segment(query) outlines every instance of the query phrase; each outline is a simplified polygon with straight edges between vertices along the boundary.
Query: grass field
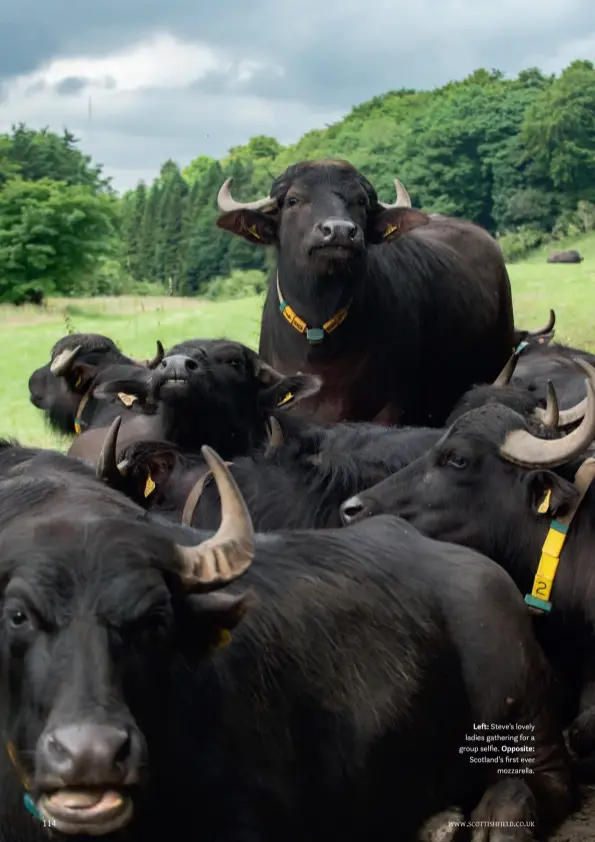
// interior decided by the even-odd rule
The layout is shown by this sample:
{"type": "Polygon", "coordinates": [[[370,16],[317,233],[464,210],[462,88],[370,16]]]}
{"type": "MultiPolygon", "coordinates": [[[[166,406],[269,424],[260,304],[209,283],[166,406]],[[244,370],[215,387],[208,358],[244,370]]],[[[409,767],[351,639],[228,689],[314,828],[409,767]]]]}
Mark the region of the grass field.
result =
{"type": "MultiPolygon", "coordinates": [[[[160,339],[166,347],[183,339],[198,336],[228,336],[253,347],[257,346],[262,298],[255,298],[219,303],[205,302],[193,299],[123,297],[122,298],[51,300],[46,312],[33,307],[0,307],[0,396],[2,411],[0,435],[17,437],[22,443],[61,448],[66,444],[47,431],[39,412],[29,403],[27,381],[33,370],[47,362],[53,343],[70,330],[101,333],[114,339],[125,353],[142,358],[154,355],[156,339],[160,339]]],[[[556,340],[595,351],[595,331],[592,327],[592,308],[595,304],[595,234],[572,242],[560,244],[559,248],[577,248],[586,259],[581,265],[546,265],[545,260],[548,249],[536,252],[528,261],[509,266],[514,298],[516,325],[525,328],[538,327],[546,322],[550,306],[557,314],[556,340]]]]}

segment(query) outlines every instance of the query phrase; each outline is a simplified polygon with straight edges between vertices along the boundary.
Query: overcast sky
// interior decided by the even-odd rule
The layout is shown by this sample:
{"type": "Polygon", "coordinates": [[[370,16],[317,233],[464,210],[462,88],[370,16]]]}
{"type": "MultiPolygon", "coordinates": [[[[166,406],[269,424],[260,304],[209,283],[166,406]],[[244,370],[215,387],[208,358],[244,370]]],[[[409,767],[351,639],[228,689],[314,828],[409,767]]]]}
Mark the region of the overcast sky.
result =
{"type": "Polygon", "coordinates": [[[65,125],[81,139],[82,147],[102,163],[117,189],[129,189],[141,178],[150,181],[169,156],[183,166],[200,153],[222,158],[231,146],[244,143],[254,134],[274,135],[283,143],[293,142],[306,131],[339,120],[352,106],[390,89],[434,87],[464,77],[478,67],[497,68],[512,76],[525,67],[538,66],[546,72],[557,72],[575,58],[595,60],[595,2],[588,0],[385,0],[161,0],[0,0],[0,133],[16,121],[60,131],[65,125]]]}

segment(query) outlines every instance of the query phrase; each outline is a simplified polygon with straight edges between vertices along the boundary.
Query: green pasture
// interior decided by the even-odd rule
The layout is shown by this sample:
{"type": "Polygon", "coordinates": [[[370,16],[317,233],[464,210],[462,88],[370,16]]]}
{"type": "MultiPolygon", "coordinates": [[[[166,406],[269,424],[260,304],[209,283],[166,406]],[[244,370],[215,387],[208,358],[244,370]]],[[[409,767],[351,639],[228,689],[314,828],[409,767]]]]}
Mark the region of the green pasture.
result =
{"type": "MultiPolygon", "coordinates": [[[[29,403],[27,381],[32,371],[47,362],[52,344],[70,330],[101,333],[114,339],[127,354],[142,358],[154,355],[156,339],[160,339],[166,347],[185,338],[226,336],[257,347],[262,299],[258,297],[215,303],[193,299],[121,297],[108,299],[52,300],[45,312],[35,308],[0,307],[0,395],[2,411],[0,435],[18,438],[22,443],[61,448],[65,444],[47,431],[39,412],[29,403]]],[[[509,266],[513,289],[516,325],[525,328],[538,327],[546,322],[550,306],[557,314],[556,341],[595,350],[595,330],[592,325],[595,300],[595,236],[591,235],[573,242],[558,244],[559,248],[578,248],[585,259],[581,265],[549,265],[545,263],[546,250],[536,252],[528,260],[509,266]]]]}

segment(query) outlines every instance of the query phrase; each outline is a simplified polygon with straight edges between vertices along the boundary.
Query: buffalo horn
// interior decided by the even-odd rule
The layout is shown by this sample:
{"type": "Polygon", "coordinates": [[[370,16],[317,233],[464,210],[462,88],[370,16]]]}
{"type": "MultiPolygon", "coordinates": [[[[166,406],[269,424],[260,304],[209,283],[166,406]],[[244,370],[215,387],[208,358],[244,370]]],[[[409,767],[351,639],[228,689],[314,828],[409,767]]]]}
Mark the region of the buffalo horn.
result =
{"type": "Polygon", "coordinates": [[[269,426],[270,430],[265,456],[269,455],[276,449],[284,444],[284,438],[282,429],[280,423],[275,417],[271,416],[269,419],[269,426]]]}
{"type": "Polygon", "coordinates": [[[252,563],[254,552],[254,530],[248,509],[234,478],[220,456],[208,446],[202,446],[201,453],[213,475],[220,495],[222,519],[220,527],[215,535],[195,546],[177,546],[182,565],[181,578],[184,585],[193,590],[211,591],[224,586],[233,581],[245,573],[252,563]]]}
{"type": "Polygon", "coordinates": [[[122,419],[119,415],[113,422],[106,435],[96,466],[96,476],[110,484],[116,483],[121,477],[121,475],[117,461],[117,439],[122,419]]]}
{"type": "Polygon", "coordinates": [[[407,191],[402,183],[396,178],[394,179],[396,190],[396,200],[394,204],[384,203],[379,201],[378,204],[385,209],[388,209],[400,207],[411,208],[411,200],[407,191]]]}
{"type": "Polygon", "coordinates": [[[511,356],[502,370],[492,385],[498,387],[508,386],[513,375],[519,360],[519,354],[516,352],[511,356]]]}
{"type": "Polygon", "coordinates": [[[156,343],[157,347],[157,352],[153,359],[147,363],[147,368],[154,369],[160,364],[164,357],[164,348],[161,342],[158,339],[156,343]]]}
{"type": "Polygon", "coordinates": [[[79,345],[70,350],[65,350],[58,354],[52,362],[50,366],[50,372],[56,376],[62,376],[67,374],[82,348],[83,347],[79,345]]]}
{"type": "Polygon", "coordinates": [[[133,362],[137,365],[151,370],[156,368],[160,364],[163,359],[165,352],[162,343],[157,339],[157,352],[152,360],[138,360],[134,358],[131,358],[133,362]]]}
{"type": "MultiPolygon", "coordinates": [[[[573,407],[560,411],[558,426],[562,428],[570,426],[580,420],[585,414],[587,407],[587,397],[586,397],[573,407]]],[[[583,360],[579,358],[574,358],[573,362],[589,374],[591,366],[583,360]]]]}
{"type": "Polygon", "coordinates": [[[554,310],[550,308],[549,315],[549,320],[545,326],[539,329],[532,331],[527,331],[525,336],[538,336],[545,335],[551,332],[555,325],[556,318],[554,310]]]}
{"type": "Polygon", "coordinates": [[[219,210],[223,212],[228,212],[236,210],[258,210],[262,212],[271,211],[276,207],[276,202],[270,195],[252,202],[238,202],[231,196],[231,185],[234,179],[230,177],[224,182],[219,191],[217,199],[219,210]]]}
{"type": "Polygon", "coordinates": [[[590,369],[589,378],[586,382],[587,392],[587,406],[585,414],[579,426],[565,437],[554,440],[543,440],[524,430],[515,430],[509,433],[500,449],[501,456],[508,461],[530,468],[552,468],[569,462],[581,455],[592,442],[595,435],[595,370],[582,361],[584,370],[590,369]]]}
{"type": "Polygon", "coordinates": [[[556,393],[552,383],[549,379],[547,385],[547,400],[545,410],[537,407],[534,412],[534,416],[547,428],[553,430],[557,430],[559,421],[559,407],[556,393]]]}

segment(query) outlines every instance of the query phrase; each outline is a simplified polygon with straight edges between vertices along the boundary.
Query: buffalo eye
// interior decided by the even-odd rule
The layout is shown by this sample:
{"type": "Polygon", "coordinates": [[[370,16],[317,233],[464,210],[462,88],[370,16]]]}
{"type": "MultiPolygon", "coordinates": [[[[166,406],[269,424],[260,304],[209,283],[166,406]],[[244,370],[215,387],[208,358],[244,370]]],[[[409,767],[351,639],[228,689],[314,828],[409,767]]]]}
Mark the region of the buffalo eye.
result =
{"type": "Polygon", "coordinates": [[[22,631],[29,627],[31,622],[28,614],[23,608],[12,606],[8,606],[5,610],[5,619],[10,629],[16,631],[22,631]]]}
{"type": "Polygon", "coordinates": [[[293,196],[290,196],[286,198],[284,203],[286,207],[292,207],[298,204],[298,202],[297,198],[293,196]]]}
{"type": "Polygon", "coordinates": [[[357,200],[357,204],[363,206],[367,204],[366,199],[363,197],[359,197],[357,200]]]}
{"type": "Polygon", "coordinates": [[[228,364],[241,372],[244,368],[244,361],[240,359],[236,358],[228,361],[228,364]]]}
{"type": "Polygon", "coordinates": [[[467,466],[467,462],[465,458],[453,452],[448,455],[447,464],[452,467],[459,470],[463,469],[467,466]]]}

